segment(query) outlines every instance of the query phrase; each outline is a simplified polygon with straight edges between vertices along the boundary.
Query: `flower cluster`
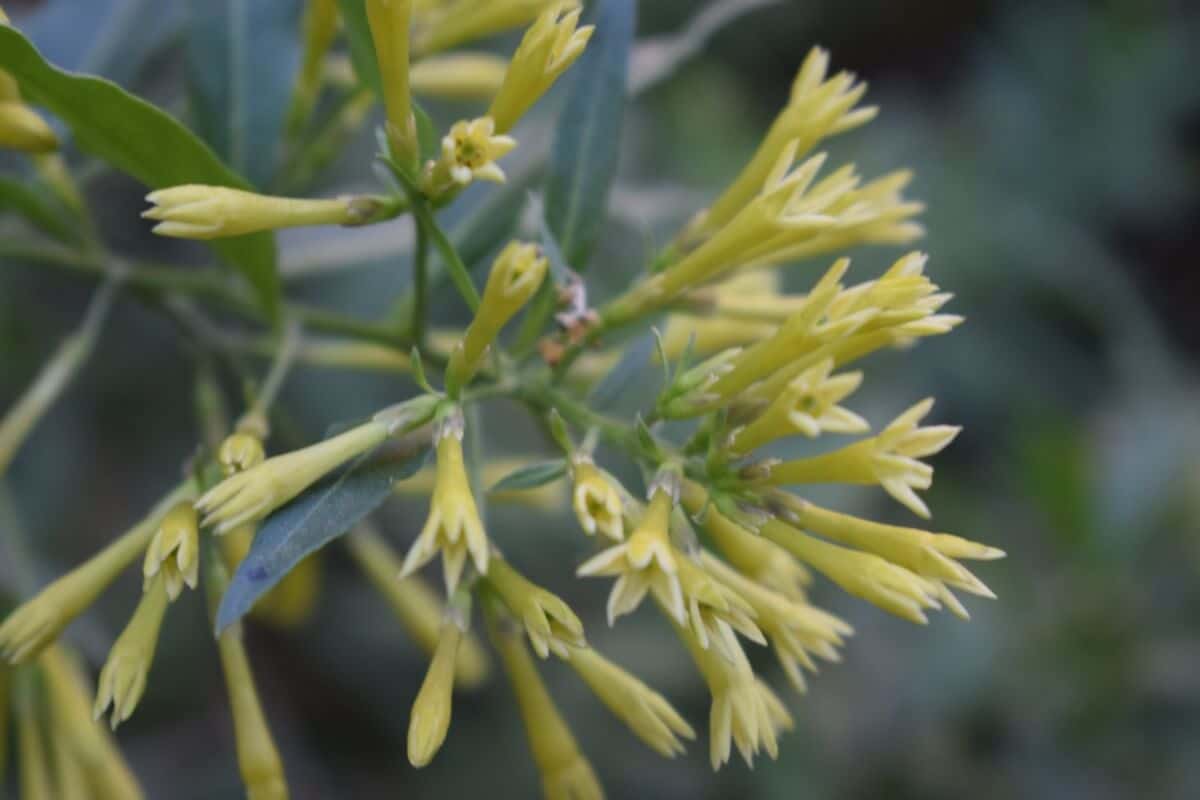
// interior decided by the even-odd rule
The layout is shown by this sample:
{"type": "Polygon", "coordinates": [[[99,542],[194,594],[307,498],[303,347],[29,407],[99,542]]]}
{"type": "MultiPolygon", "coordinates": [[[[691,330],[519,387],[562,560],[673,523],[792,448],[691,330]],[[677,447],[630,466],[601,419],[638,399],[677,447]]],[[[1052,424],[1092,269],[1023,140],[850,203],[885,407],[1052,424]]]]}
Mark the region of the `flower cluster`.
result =
{"type": "MultiPolygon", "coordinates": [[[[182,482],[128,533],[8,615],[0,626],[0,656],[47,675],[51,716],[39,716],[31,693],[0,686],[0,702],[16,696],[24,781],[65,786],[127,781],[103,733],[79,719],[81,680],[55,639],[122,571],[141,559],[144,591],[101,671],[91,716],[109,715],[114,729],[139,706],[168,613],[186,589],[203,588],[215,618],[234,571],[271,543],[258,530],[309,502],[335,498],[290,526],[325,525],[319,545],[344,532],[350,554],[431,660],[410,712],[406,755],[419,768],[434,760],[450,732],[454,694],[485,681],[491,662],[471,622],[480,616],[515,694],[547,798],[602,798],[601,783],[542,680],[538,659],[563,661],[634,735],[665,758],[679,754],[696,733],[664,696],[591,647],[583,621],[567,602],[519,571],[486,523],[486,501],[522,502],[534,508],[569,506],[593,553],[569,569],[580,577],[608,578],[607,624],[651,606],[673,630],[710,692],[709,755],[717,770],[737,751],[749,765],[762,751],[774,758],[793,719],[784,701],[753,666],[755,647],[771,648],[794,690],[804,692],[820,661],[836,662],[853,628],[811,602],[808,590],[817,575],[892,614],[924,625],[935,609],[968,616],[956,592],[994,596],[963,562],[1003,557],[1002,551],[950,534],[867,520],[817,506],[802,491],[820,482],[878,487],[923,520],[931,514],[918,492],[932,487],[934,457],[959,434],[957,426],[924,424],[934,401],[922,399],[877,431],[853,407],[865,356],[949,332],[963,320],[941,310],[952,297],[929,280],[925,255],[910,251],[877,278],[851,283],[849,260],[833,255],[853,246],[907,244],[920,235],[919,204],[904,198],[907,171],[863,179],[852,164],[830,169],[819,145],[870,120],[877,110],[859,105],[866,87],[846,72],[830,75],[828,53],[816,48],[803,60],[786,106],[740,174],[613,300],[592,309],[584,282],[548,231],[539,243],[513,240],[496,249],[481,293],[433,214],[476,180],[502,182],[499,160],[519,145],[509,133],[590,44],[577,4],[535,0],[365,0],[386,118],[378,160],[390,171],[391,193],[324,200],[268,196],[233,188],[188,183],[149,194],[158,235],[208,240],[301,225],[368,225],[410,213],[417,232],[413,297],[397,329],[341,325],[372,340],[372,358],[409,369],[421,392],[313,445],[267,457],[270,408],[289,365],[306,351],[338,360],[349,349],[301,347],[297,323],[281,333],[271,370],[254,389],[241,420],[229,427],[209,397],[208,435],[182,482]],[[655,402],[635,421],[612,418],[590,404],[584,361],[612,354],[616,330],[650,323],[665,314],[657,359],[667,376],[655,402]],[[498,396],[523,404],[559,447],[552,463],[510,469],[481,461],[476,404],[498,396]],[[362,517],[396,491],[429,496],[426,520],[403,556],[362,517]],[[433,245],[472,315],[465,329],[435,335],[428,328],[428,248],[433,245]],[[422,133],[414,90],[492,99],[484,115],[451,123],[441,137],[422,133]],[[384,471],[396,449],[436,461],[430,470],[397,471],[373,505],[338,491],[365,463],[384,471]],[[529,26],[510,60],[444,51],[525,24],[529,26]],[[802,294],[781,290],[780,267],[827,257],[834,261],[802,294]],[[602,465],[614,449],[641,467],[646,490],[602,465]],[[444,597],[417,574],[435,559],[441,562],[444,597]],[[780,459],[798,441],[816,454],[780,459]],[[567,482],[570,492],[545,492],[555,480],[567,482]]],[[[260,703],[238,623],[218,632],[243,781],[251,798],[286,798],[285,772],[260,703]]],[[[289,118],[290,130],[303,130],[320,94],[339,15],[332,0],[311,0],[304,22],[305,57],[289,118]]],[[[284,624],[302,619],[315,594],[314,562],[277,549],[271,554],[288,564],[254,608],[258,619],[284,624]]],[[[12,78],[0,73],[0,145],[37,151],[54,138],[23,105],[12,78]]],[[[138,790],[124,787],[103,796],[135,797],[138,790]]],[[[0,682],[33,673],[2,671],[0,682]]]]}

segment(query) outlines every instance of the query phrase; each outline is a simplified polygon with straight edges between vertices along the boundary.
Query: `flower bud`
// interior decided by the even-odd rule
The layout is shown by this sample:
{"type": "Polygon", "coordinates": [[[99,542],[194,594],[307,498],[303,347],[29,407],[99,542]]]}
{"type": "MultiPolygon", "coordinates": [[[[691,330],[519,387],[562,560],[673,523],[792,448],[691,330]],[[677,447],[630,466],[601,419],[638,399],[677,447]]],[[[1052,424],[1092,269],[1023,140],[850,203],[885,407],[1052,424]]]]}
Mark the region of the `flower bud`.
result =
{"type": "Polygon", "coordinates": [[[425,678],[412,707],[407,741],[408,757],[414,767],[425,767],[433,758],[444,742],[450,724],[456,657],[463,632],[458,623],[449,617],[442,623],[438,644],[425,678]]]}
{"type": "Polygon", "coordinates": [[[218,451],[218,460],[225,475],[229,476],[250,469],[265,461],[265,454],[262,442],[258,437],[245,433],[233,433],[222,442],[218,451]]]}
{"type": "Polygon", "coordinates": [[[484,53],[456,53],[424,59],[412,66],[410,78],[414,92],[448,99],[461,100],[491,99],[504,81],[508,61],[500,57],[484,53]]]}
{"type": "Polygon", "coordinates": [[[58,139],[52,128],[35,112],[27,105],[18,101],[0,101],[0,148],[21,151],[28,153],[46,153],[54,151],[58,148],[58,139]]]}
{"type": "Polygon", "coordinates": [[[412,0],[366,0],[366,10],[379,68],[387,119],[387,133],[393,156],[403,165],[415,167],[419,151],[416,127],[412,109],[409,82],[409,49],[412,0]]]}
{"type": "Polygon", "coordinates": [[[202,240],[241,235],[272,229],[325,224],[360,225],[367,221],[377,204],[373,199],[348,196],[334,199],[299,199],[264,195],[227,187],[199,184],[185,184],[151,192],[145,199],[154,206],[142,213],[142,217],[158,221],[152,230],[159,235],[202,240]]]}
{"type": "Polygon", "coordinates": [[[487,113],[496,120],[496,129],[501,132],[509,131],[520,118],[553,84],[557,79],[582,53],[594,30],[594,25],[576,29],[581,11],[556,4],[545,10],[527,31],[512,58],[502,84],[487,113]]]}
{"type": "Polygon", "coordinates": [[[447,370],[447,386],[451,396],[455,396],[477,371],[489,347],[505,324],[533,297],[546,275],[548,262],[536,245],[512,241],[506,245],[494,262],[476,315],[452,355],[447,370]]]}

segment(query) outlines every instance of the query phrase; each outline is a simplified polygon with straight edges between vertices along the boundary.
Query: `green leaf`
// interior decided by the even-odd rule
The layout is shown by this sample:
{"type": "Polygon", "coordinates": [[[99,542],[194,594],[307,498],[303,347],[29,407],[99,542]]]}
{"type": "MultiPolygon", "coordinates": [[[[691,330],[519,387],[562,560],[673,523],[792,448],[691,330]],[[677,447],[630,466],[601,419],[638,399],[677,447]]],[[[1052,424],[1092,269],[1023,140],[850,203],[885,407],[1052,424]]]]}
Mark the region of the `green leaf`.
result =
{"type": "Polygon", "coordinates": [[[79,241],[78,233],[66,221],[64,214],[40,192],[35,189],[37,185],[6,178],[0,176],[0,210],[8,209],[21,214],[33,225],[46,234],[63,243],[75,243],[79,241]]]}
{"type": "Polygon", "coordinates": [[[260,188],[267,185],[278,165],[286,117],[300,58],[298,38],[300,3],[295,0],[213,0],[202,4],[191,4],[186,31],[187,77],[195,126],[200,134],[226,162],[260,188]]]}
{"type": "Polygon", "coordinates": [[[544,486],[561,478],[567,473],[567,463],[565,459],[556,459],[522,467],[505,476],[488,490],[489,494],[528,490],[544,486]]]}
{"type": "Polygon", "coordinates": [[[218,634],[248,613],[257,601],[309,555],[347,532],[391,496],[394,484],[415,474],[424,464],[430,449],[426,443],[415,450],[410,446],[397,443],[383,446],[315,485],[266,520],[260,528],[246,557],[238,568],[222,600],[216,619],[216,630],[218,634]]]}
{"type": "MultiPolygon", "coordinates": [[[[207,146],[172,116],[104,79],[65,72],[46,62],[32,45],[15,29],[0,25],[0,68],[14,74],[28,100],[48,109],[69,125],[80,148],[102,159],[154,189],[189,183],[202,183],[250,189],[246,181],[223,164],[207,146]]],[[[248,279],[270,317],[276,317],[280,295],[274,237],[269,232],[212,241],[214,249],[248,279]]]]}
{"type": "Polygon", "coordinates": [[[377,97],[382,97],[382,84],[365,6],[364,0],[337,0],[350,50],[351,61],[360,82],[374,91],[377,97]]]}
{"type": "Polygon", "coordinates": [[[587,49],[572,69],[570,94],[560,114],[553,151],[548,168],[546,192],[547,219],[561,246],[567,261],[578,270],[584,268],[606,219],[608,195],[617,169],[629,56],[633,40],[636,14],[636,0],[598,0],[592,20],[596,29],[587,49]]]}

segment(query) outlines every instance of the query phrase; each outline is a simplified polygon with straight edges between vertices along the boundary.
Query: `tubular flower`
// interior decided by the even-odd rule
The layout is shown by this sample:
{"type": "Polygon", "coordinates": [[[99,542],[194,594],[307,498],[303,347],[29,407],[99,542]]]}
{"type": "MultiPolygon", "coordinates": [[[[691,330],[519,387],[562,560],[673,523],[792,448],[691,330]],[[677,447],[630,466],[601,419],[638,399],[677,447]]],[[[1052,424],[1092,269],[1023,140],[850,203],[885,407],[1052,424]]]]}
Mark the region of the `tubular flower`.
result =
{"type": "Polygon", "coordinates": [[[513,615],[522,622],[534,651],[544,660],[551,652],[563,659],[570,659],[575,648],[586,647],[582,624],[573,611],[557,596],[527,580],[502,558],[493,556],[487,580],[513,615]]]}
{"type": "Polygon", "coordinates": [[[594,650],[585,647],[575,651],[569,661],[571,666],[597,697],[647,745],[667,759],[686,751],[680,737],[688,740],[695,738],[695,732],[662,695],[594,650]]]}
{"type": "Polygon", "coordinates": [[[404,165],[415,165],[419,151],[415,119],[412,110],[409,80],[412,0],[366,0],[366,11],[382,82],[383,99],[386,108],[388,141],[395,156],[404,165]]]}
{"type": "Polygon", "coordinates": [[[731,661],[703,646],[690,628],[675,624],[676,631],[685,644],[709,688],[712,699],[710,714],[710,760],[714,770],[728,762],[734,743],[747,764],[752,767],[754,756],[764,749],[773,760],[778,756],[778,733],[793,728],[793,721],[786,708],[772,690],[756,676],[744,653],[739,648],[731,661]]]}
{"type": "Polygon", "coordinates": [[[439,158],[427,162],[422,174],[421,189],[429,197],[438,200],[445,200],[475,180],[503,183],[506,176],[495,162],[513,150],[517,143],[514,138],[496,133],[495,120],[486,116],[469,121],[458,121],[442,139],[439,158]]]}
{"type": "Polygon", "coordinates": [[[462,442],[464,423],[460,412],[453,411],[439,421],[435,435],[437,452],[437,473],[427,521],[405,558],[400,573],[401,579],[410,576],[441,552],[447,593],[452,595],[460,580],[468,555],[479,575],[487,575],[489,563],[489,543],[477,509],[463,459],[462,442]]]}
{"type": "Polygon", "coordinates": [[[533,296],[541,285],[548,269],[548,262],[536,245],[514,241],[508,243],[494,261],[476,315],[453,351],[447,370],[447,384],[452,397],[468,383],[479,368],[489,348],[504,326],[533,296]]]}
{"type": "Polygon", "coordinates": [[[52,128],[31,108],[18,100],[0,100],[0,149],[15,150],[33,154],[54,152],[58,147],[58,139],[52,128]]]}
{"type": "Polygon", "coordinates": [[[148,674],[153,661],[161,627],[170,599],[165,574],[160,574],[150,582],[131,620],[113,646],[101,672],[92,715],[98,719],[112,706],[111,726],[114,730],[120,723],[129,719],[139,703],[146,687],[148,674]]]}
{"type": "Polygon", "coordinates": [[[228,533],[243,524],[262,519],[289,501],[333,469],[381,444],[389,434],[389,425],[383,421],[372,421],[312,446],[268,459],[251,468],[228,477],[201,497],[195,504],[196,509],[205,514],[202,525],[215,527],[217,534],[228,533]]]}
{"type": "Polygon", "coordinates": [[[754,611],[756,621],[771,643],[783,669],[797,692],[806,692],[806,682],[800,668],[818,671],[812,655],[834,662],[841,661],[837,648],[843,645],[844,638],[853,634],[853,628],[838,618],[804,602],[790,599],[741,574],[710,553],[703,553],[702,562],[707,571],[741,595],[754,611]]]}
{"type": "Polygon", "coordinates": [[[953,440],[960,430],[957,426],[917,426],[933,407],[933,398],[928,398],[913,406],[899,416],[879,435],[820,456],[786,462],[771,468],[768,480],[775,485],[819,482],[866,484],[878,484],[895,499],[922,518],[929,518],[930,513],[926,505],[915,493],[914,489],[927,489],[932,483],[933,469],[918,459],[938,453],[953,440]]]}
{"type": "Polygon", "coordinates": [[[590,536],[598,531],[617,542],[624,540],[624,505],[621,492],[613,478],[594,464],[590,457],[578,456],[572,460],[571,475],[574,485],[572,493],[572,507],[583,531],[590,536]]]}
{"type": "Polygon", "coordinates": [[[747,205],[778,159],[781,152],[794,141],[797,154],[802,154],[810,150],[822,139],[852,130],[872,120],[878,111],[875,107],[854,108],[866,92],[866,84],[857,82],[851,73],[841,72],[828,79],[829,55],[823,48],[813,47],[803,62],[793,83],[788,104],[776,119],[750,162],[716,202],[697,221],[689,232],[692,237],[714,230],[727,223],[741,209],[747,205]]]}
{"type": "Polygon", "coordinates": [[[617,576],[607,603],[607,616],[610,627],[617,618],[636,609],[648,592],[652,593],[677,621],[683,622],[687,612],[678,573],[678,561],[670,541],[669,524],[674,500],[668,487],[656,483],[650,492],[649,503],[636,528],[624,543],[611,547],[582,564],[577,571],[578,576],[617,576]]]}
{"type": "Polygon", "coordinates": [[[575,6],[579,3],[564,3],[560,0],[450,0],[446,2],[424,3],[417,0],[418,13],[415,28],[413,50],[422,55],[447,49],[466,42],[491,36],[526,24],[547,8],[560,5],[575,6]]]}
{"type": "Polygon", "coordinates": [[[328,200],[300,199],[270,196],[221,186],[187,184],[151,192],[145,199],[153,205],[141,215],[157,222],[152,232],[165,236],[194,239],[210,239],[242,235],[260,231],[291,227],[333,224],[347,226],[361,225],[371,220],[381,205],[375,198],[349,196],[328,200]]]}
{"type": "Polygon", "coordinates": [[[191,502],[183,502],[178,504],[165,515],[146,552],[143,569],[145,580],[145,590],[149,591],[155,578],[161,574],[167,596],[172,601],[178,598],[184,585],[195,590],[198,583],[199,571],[199,529],[197,512],[191,502]]]}
{"type": "Polygon", "coordinates": [[[448,618],[442,625],[437,646],[425,678],[411,710],[407,745],[409,762],[417,768],[426,766],[433,758],[444,742],[450,725],[455,666],[463,632],[460,621],[448,618]]]}
{"type": "Polygon", "coordinates": [[[581,10],[565,4],[548,7],[527,31],[510,62],[502,84],[489,109],[488,115],[495,120],[496,130],[502,133],[511,130],[520,118],[553,84],[558,78],[582,53],[594,30],[593,26],[577,27],[581,10]]]}
{"type": "Polygon", "coordinates": [[[846,397],[855,391],[862,382],[863,374],[858,371],[831,376],[834,363],[830,357],[799,374],[788,384],[786,391],[778,396],[762,414],[749,424],[734,431],[730,448],[736,453],[748,453],[769,442],[798,432],[809,438],[815,438],[824,432],[841,433],[861,433],[869,430],[869,424],[860,416],[838,405],[846,397]]]}
{"type": "Polygon", "coordinates": [[[504,665],[517,699],[532,754],[541,775],[543,791],[547,800],[601,800],[604,794],[590,764],[580,751],[575,739],[546,689],[533,660],[510,620],[502,619],[493,611],[489,616],[489,633],[504,665]]]}
{"type": "Polygon", "coordinates": [[[758,644],[766,644],[766,640],[755,622],[756,611],[737,592],[713,578],[704,567],[694,562],[690,557],[681,555],[677,560],[679,579],[687,610],[687,623],[700,646],[706,649],[710,647],[727,659],[733,661],[741,651],[735,631],[758,644]]]}
{"type": "Polygon", "coordinates": [[[424,59],[413,65],[410,74],[411,85],[415,93],[457,100],[491,99],[495,96],[503,82],[508,62],[500,57],[485,53],[456,53],[424,59]]]}

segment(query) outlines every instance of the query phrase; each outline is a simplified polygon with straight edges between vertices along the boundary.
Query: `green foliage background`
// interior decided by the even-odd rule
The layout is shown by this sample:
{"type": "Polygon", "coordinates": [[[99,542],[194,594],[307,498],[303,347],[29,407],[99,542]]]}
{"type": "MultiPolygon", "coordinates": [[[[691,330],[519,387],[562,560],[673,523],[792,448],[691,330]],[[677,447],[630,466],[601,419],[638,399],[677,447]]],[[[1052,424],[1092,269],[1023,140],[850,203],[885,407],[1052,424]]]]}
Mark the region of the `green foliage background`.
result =
{"type": "MultiPolygon", "coordinates": [[[[980,570],[1000,600],[972,602],[969,625],[943,614],[918,629],[823,586],[816,598],[856,625],[844,664],[827,668],[792,707],[798,722],[778,761],[710,773],[703,741],[677,762],[663,762],[623,731],[565,670],[550,664],[546,676],[614,798],[1197,797],[1200,789],[1200,393],[1197,381],[1200,222],[1200,19],[1193,5],[1165,0],[912,2],[805,0],[758,9],[722,30],[697,58],[627,108],[616,194],[590,278],[602,295],[640,263],[644,241],[664,238],[741,166],[786,95],[788,82],[811,43],[831,47],[835,64],[866,76],[881,119],[831,146],[870,174],[907,164],[918,173],[912,196],[926,201],[930,272],[969,323],[908,353],[873,356],[858,406],[876,421],[931,393],[939,397],[938,418],[967,426],[960,440],[936,460],[937,480],[929,498],[937,527],[1002,547],[1010,557],[980,570]]],[[[296,798],[530,797],[536,790],[513,701],[501,682],[457,702],[451,736],[433,766],[414,772],[403,757],[407,714],[426,662],[337,549],[324,558],[324,589],[316,617],[296,632],[253,629],[250,644],[296,798]]],[[[27,533],[41,582],[86,557],[151,503],[196,440],[188,351],[168,322],[133,300],[123,300],[92,362],[15,462],[0,502],[0,525],[27,533]]],[[[56,65],[103,74],[175,113],[264,189],[269,185],[275,137],[295,59],[295,16],[283,6],[255,21],[258,63],[250,114],[236,113],[214,72],[228,46],[215,15],[196,22],[197,2],[53,0],[9,5],[15,21],[56,65]]],[[[193,596],[169,620],[144,704],[119,737],[152,798],[233,797],[238,785],[219,676],[200,599],[193,596]]],[[[583,550],[570,517],[496,507],[490,523],[514,561],[577,607],[595,643],[669,695],[700,729],[707,716],[707,694],[686,658],[648,612],[609,630],[603,624],[604,588],[571,578],[583,550]]],[[[382,313],[406,281],[407,221],[362,231],[303,231],[278,237],[288,296],[360,313],[382,313]]],[[[92,285],[78,278],[0,259],[0,408],[7,408],[80,315],[92,285]]],[[[302,370],[286,386],[280,447],[311,441],[337,420],[357,417],[412,393],[406,379],[302,370]]],[[[112,171],[94,171],[86,186],[105,238],[117,251],[200,262],[203,248],[153,239],[141,219],[143,187],[112,171]]],[[[135,601],[132,576],[69,633],[97,664],[135,601]]],[[[486,412],[488,450],[546,457],[546,445],[513,409],[498,404],[486,412]]],[[[319,179],[314,195],[370,186],[368,129],[319,179]]],[[[638,35],[669,34],[694,11],[686,0],[643,2],[638,35]]],[[[424,504],[400,502],[383,515],[394,542],[407,544],[422,522],[424,504]]],[[[881,492],[838,492],[840,505],[880,519],[903,519],[881,492]]],[[[881,250],[856,254],[857,274],[876,273],[897,254],[881,250]]],[[[435,120],[450,121],[462,108],[434,106],[435,120]]],[[[541,110],[544,130],[561,98],[553,95],[541,110]]],[[[522,170],[519,150],[510,169],[519,198],[522,170]]],[[[16,160],[0,159],[4,176],[20,179],[16,160]]],[[[795,271],[790,279],[798,290],[815,276],[795,271]]]]}

